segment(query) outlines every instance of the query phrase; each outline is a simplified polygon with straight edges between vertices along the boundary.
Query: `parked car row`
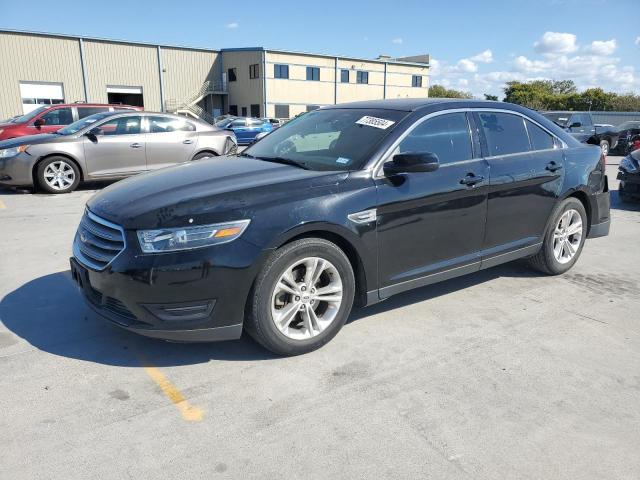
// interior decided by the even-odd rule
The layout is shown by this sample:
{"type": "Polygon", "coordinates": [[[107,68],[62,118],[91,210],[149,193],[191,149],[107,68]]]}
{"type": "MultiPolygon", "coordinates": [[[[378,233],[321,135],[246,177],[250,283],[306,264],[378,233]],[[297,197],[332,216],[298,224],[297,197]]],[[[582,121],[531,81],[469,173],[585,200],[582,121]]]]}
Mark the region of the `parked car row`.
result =
{"type": "Polygon", "coordinates": [[[258,134],[264,133],[268,133],[279,126],[279,120],[275,119],[264,119],[248,117],[243,117],[229,116],[218,121],[215,125],[220,128],[231,131],[235,134],[239,145],[248,145],[255,141],[258,134]]]}
{"type": "Polygon", "coordinates": [[[66,193],[74,190],[81,181],[116,179],[189,161],[211,156],[235,154],[238,147],[234,134],[203,122],[175,115],[148,112],[118,110],[92,114],[52,133],[26,136],[0,142],[0,184],[12,186],[36,186],[49,193],[66,193]]]}

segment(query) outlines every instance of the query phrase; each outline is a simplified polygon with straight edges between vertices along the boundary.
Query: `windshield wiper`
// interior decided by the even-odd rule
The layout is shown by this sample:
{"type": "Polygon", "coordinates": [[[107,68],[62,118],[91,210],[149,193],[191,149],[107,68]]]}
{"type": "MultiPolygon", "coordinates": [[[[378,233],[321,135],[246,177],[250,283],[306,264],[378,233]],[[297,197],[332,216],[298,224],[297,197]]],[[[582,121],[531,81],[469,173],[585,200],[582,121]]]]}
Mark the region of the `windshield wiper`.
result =
{"type": "Polygon", "coordinates": [[[307,170],[311,169],[302,162],[298,162],[287,158],[281,157],[253,157],[262,160],[275,163],[279,163],[294,166],[307,170]]]}
{"type": "Polygon", "coordinates": [[[255,159],[256,157],[247,153],[241,152],[241,153],[237,155],[241,157],[251,158],[255,159]]]}

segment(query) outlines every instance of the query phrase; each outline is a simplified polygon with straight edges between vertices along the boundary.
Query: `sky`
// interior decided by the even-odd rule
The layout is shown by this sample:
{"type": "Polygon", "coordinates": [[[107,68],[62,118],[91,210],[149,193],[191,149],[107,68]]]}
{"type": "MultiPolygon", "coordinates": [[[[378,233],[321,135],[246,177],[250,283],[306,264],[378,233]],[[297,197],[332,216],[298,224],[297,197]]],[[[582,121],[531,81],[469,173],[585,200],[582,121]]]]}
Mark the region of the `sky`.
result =
{"type": "Polygon", "coordinates": [[[502,96],[505,82],[511,80],[552,79],[572,79],[582,89],[598,86],[610,91],[640,93],[640,0],[492,0],[403,1],[317,0],[312,2],[281,0],[170,1],[112,0],[105,2],[85,2],[61,0],[0,0],[0,28],[57,33],[155,43],[213,48],[260,46],[268,48],[369,58],[384,54],[396,57],[429,53],[431,57],[431,83],[467,91],[479,97],[486,93],[502,96]]]}

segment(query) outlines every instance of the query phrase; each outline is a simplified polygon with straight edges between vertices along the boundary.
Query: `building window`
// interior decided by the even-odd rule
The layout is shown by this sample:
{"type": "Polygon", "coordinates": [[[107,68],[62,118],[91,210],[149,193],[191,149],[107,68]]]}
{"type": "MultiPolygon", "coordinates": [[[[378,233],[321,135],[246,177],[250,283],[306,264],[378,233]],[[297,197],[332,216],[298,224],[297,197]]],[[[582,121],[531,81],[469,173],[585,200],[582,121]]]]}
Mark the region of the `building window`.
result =
{"type": "Polygon", "coordinates": [[[275,105],[275,117],[278,118],[289,118],[290,113],[289,112],[289,105],[275,105]]]}
{"type": "Polygon", "coordinates": [[[317,105],[307,105],[306,108],[306,112],[308,112],[319,109],[321,107],[317,105]]]}
{"type": "Polygon", "coordinates": [[[274,78],[288,79],[289,77],[289,65],[275,64],[274,67],[274,78]]]}
{"type": "Polygon", "coordinates": [[[239,115],[238,114],[238,106],[236,105],[229,105],[229,114],[235,116],[239,115]]]}
{"type": "Polygon", "coordinates": [[[422,76],[416,75],[412,75],[412,87],[416,87],[421,88],[422,86],[422,76]]]}
{"type": "Polygon", "coordinates": [[[229,68],[228,71],[228,81],[231,82],[237,81],[236,68],[229,68]]]}
{"type": "Polygon", "coordinates": [[[356,82],[359,84],[368,84],[368,72],[364,71],[358,71],[357,73],[357,77],[356,82]]]}
{"type": "Polygon", "coordinates": [[[312,81],[319,81],[320,79],[320,71],[319,67],[307,67],[306,70],[306,79],[312,81]]]}
{"type": "Polygon", "coordinates": [[[252,64],[254,65],[250,65],[249,71],[250,75],[250,79],[255,79],[259,78],[260,72],[259,64],[252,64]]]}
{"type": "Polygon", "coordinates": [[[256,104],[252,104],[250,107],[251,115],[251,117],[257,118],[260,117],[260,105],[256,104]]]}
{"type": "Polygon", "coordinates": [[[247,107],[243,107],[241,108],[242,116],[245,117],[247,116],[247,107]]]}
{"type": "Polygon", "coordinates": [[[350,81],[350,71],[346,69],[342,69],[341,72],[341,83],[349,83],[350,81]]]}

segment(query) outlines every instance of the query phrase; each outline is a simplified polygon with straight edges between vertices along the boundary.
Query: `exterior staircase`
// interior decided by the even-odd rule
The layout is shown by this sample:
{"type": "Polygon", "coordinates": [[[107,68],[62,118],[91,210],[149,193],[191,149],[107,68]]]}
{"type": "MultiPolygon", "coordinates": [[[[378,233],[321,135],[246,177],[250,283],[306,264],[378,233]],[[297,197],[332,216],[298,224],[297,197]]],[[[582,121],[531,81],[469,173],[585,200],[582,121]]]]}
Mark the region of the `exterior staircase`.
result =
{"type": "Polygon", "coordinates": [[[216,95],[227,94],[226,81],[219,82],[205,81],[201,87],[184,100],[180,102],[173,100],[167,100],[165,103],[165,111],[172,113],[183,115],[202,120],[211,124],[215,124],[215,117],[198,105],[199,102],[209,95],[216,95]]]}

